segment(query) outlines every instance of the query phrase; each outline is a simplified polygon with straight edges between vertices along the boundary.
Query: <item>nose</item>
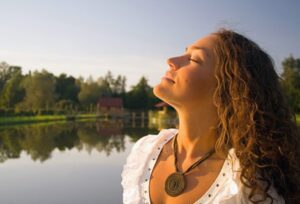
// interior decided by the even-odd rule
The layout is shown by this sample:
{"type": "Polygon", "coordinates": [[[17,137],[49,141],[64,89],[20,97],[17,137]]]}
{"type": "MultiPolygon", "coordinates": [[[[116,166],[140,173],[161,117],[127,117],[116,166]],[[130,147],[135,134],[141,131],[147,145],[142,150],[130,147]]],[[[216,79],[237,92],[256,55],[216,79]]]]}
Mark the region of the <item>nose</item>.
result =
{"type": "Polygon", "coordinates": [[[176,59],[173,57],[174,58],[169,58],[167,59],[167,63],[171,69],[175,71],[178,67],[177,67],[176,63],[176,59]]]}

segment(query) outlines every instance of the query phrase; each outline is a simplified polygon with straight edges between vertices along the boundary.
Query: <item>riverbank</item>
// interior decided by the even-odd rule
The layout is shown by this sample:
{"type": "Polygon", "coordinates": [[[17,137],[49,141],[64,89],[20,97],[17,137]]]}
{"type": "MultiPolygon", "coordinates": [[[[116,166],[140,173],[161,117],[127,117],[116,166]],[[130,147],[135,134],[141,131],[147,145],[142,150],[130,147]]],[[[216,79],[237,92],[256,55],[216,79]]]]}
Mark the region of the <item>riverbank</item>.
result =
{"type": "MultiPolygon", "coordinates": [[[[84,120],[85,120],[101,118],[102,117],[96,114],[80,114],[76,115],[50,115],[30,116],[16,116],[4,117],[0,117],[0,126],[3,125],[23,124],[28,123],[38,123],[45,122],[64,121],[84,120]]],[[[300,126],[300,114],[296,114],[296,120],[298,125],[300,126]]]]}
{"type": "Polygon", "coordinates": [[[60,121],[66,121],[81,120],[97,118],[100,118],[100,116],[96,114],[81,114],[77,115],[50,115],[30,116],[16,116],[4,117],[0,117],[0,125],[7,125],[16,124],[31,123],[47,122],[60,121]]]}

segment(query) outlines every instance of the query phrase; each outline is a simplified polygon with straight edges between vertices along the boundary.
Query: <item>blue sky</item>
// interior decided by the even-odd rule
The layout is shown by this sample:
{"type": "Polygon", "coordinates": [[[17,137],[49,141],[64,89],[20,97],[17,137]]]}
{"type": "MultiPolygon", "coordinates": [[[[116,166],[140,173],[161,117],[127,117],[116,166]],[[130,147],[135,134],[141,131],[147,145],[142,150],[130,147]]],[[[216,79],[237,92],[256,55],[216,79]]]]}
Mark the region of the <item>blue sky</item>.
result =
{"type": "Polygon", "coordinates": [[[183,53],[186,46],[221,27],[230,28],[251,38],[270,54],[276,62],[276,71],[281,74],[281,61],[292,53],[294,57],[300,58],[300,1],[294,0],[281,1],[277,0],[248,0],[197,0],[121,0],[100,0],[96,1],[88,0],[47,0],[42,1],[26,0],[0,1],[0,61],[5,61],[9,64],[22,66],[24,74],[31,70],[39,70],[43,68],[57,75],[63,73],[77,77],[81,75],[86,78],[91,75],[95,79],[106,74],[110,69],[115,77],[119,74],[127,76],[127,90],[132,85],[137,83],[142,75],[146,76],[151,86],[156,85],[168,68],[166,61],[168,57],[179,55],[183,53]]]}

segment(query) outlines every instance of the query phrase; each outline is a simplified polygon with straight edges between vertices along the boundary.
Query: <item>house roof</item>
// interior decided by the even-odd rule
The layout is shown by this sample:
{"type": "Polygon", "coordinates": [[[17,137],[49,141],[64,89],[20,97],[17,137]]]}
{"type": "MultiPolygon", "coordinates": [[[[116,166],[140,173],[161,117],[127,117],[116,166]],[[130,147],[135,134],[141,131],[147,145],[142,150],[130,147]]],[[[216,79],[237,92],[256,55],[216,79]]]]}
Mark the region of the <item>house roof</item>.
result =
{"type": "Polygon", "coordinates": [[[101,107],[123,107],[123,102],[122,98],[112,97],[102,97],[104,98],[100,98],[98,101],[98,105],[101,107]]]}

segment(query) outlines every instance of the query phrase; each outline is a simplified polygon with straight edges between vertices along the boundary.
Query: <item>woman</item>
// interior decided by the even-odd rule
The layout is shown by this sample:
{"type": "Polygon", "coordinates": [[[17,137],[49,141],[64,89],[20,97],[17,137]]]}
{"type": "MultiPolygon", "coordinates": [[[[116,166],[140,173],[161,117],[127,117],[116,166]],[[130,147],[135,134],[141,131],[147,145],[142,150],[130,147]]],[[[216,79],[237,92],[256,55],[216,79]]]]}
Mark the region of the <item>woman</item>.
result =
{"type": "Polygon", "coordinates": [[[299,196],[299,135],[296,124],[295,116],[289,108],[280,86],[278,76],[275,71],[272,58],[255,43],[246,37],[231,30],[222,28],[215,32],[210,34],[190,45],[182,55],[168,59],[169,69],[159,84],[154,87],[153,91],[155,95],[172,106],[178,114],[180,127],[161,130],[158,135],[148,135],[139,139],[134,145],[123,169],[122,175],[123,197],[123,203],[151,203],[158,204],[195,203],[199,204],[216,203],[228,204],[253,203],[300,203],[299,196]]]}

